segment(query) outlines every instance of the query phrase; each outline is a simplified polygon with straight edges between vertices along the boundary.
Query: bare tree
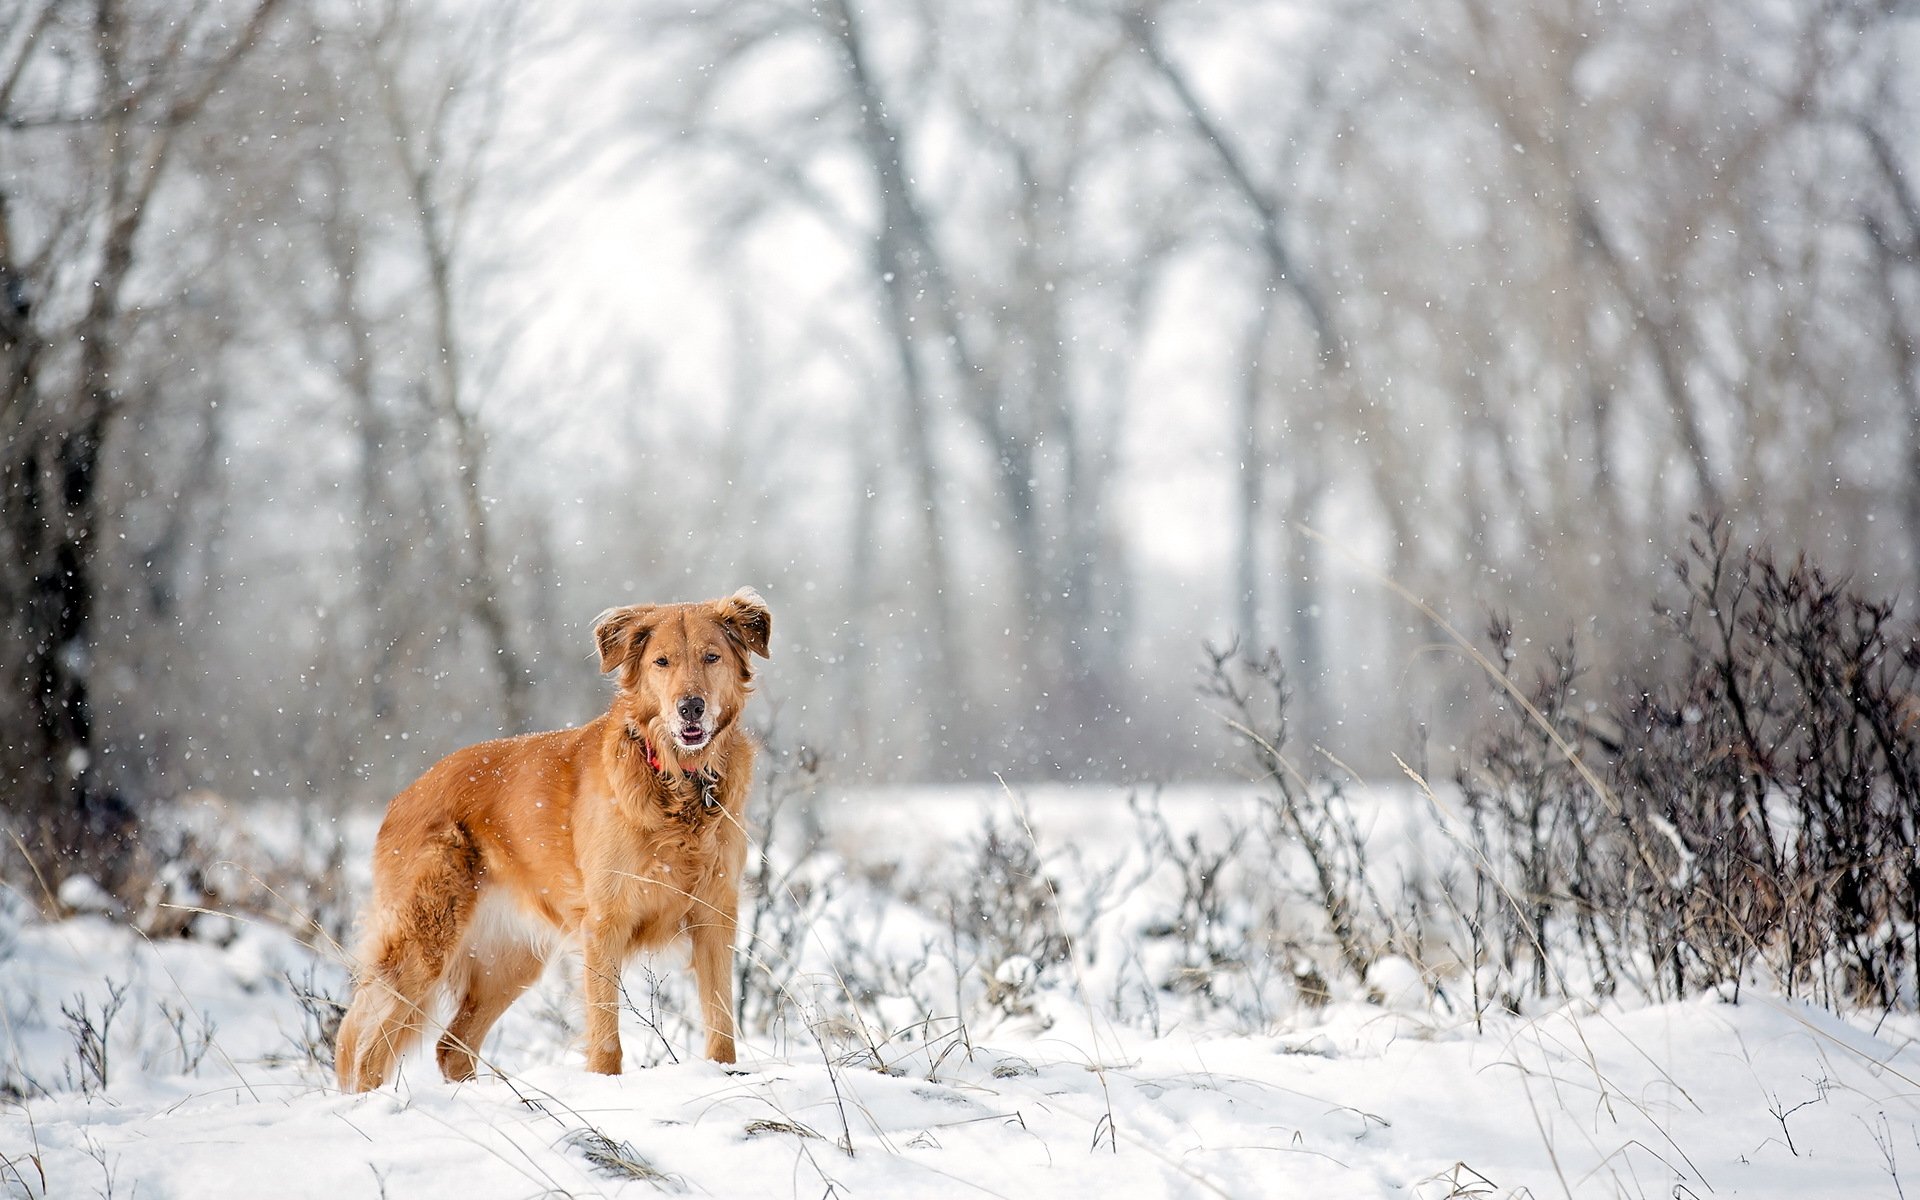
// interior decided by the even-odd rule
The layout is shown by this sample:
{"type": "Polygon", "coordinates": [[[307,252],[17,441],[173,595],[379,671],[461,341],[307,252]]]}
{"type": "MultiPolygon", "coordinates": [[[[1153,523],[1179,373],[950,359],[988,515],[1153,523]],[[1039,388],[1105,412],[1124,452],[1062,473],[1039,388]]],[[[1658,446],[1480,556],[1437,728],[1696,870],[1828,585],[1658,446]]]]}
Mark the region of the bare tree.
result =
{"type": "Polygon", "coordinates": [[[1192,735],[1188,663],[1200,637],[1233,629],[1282,646],[1306,745],[1337,733],[1343,757],[1404,749],[1410,720],[1446,727],[1458,683],[1411,615],[1337,569],[1297,527],[1317,526],[1450,614],[1511,610],[1517,646],[1586,629],[1603,676],[1650,652],[1643,615],[1612,603],[1676,544],[1688,509],[1723,506],[1738,527],[1868,574],[1920,564],[1920,219],[1912,189],[1910,17],[1874,4],[1794,0],[1746,15],[1732,1],[1343,3],[1302,12],[1231,0],[847,0],[645,4],[575,29],[566,56],[605,80],[536,172],[518,163],[548,107],[526,5],[324,0],[294,10],[211,0],[182,15],[152,0],[25,1],[0,11],[0,410],[6,415],[0,596],[11,624],[4,754],[41,813],[113,825],[127,800],[195,784],[372,792],[448,741],[549,718],[577,625],[615,591],[766,584],[796,643],[767,673],[797,732],[879,776],[1141,772],[1217,769],[1219,746],[1192,735]],[[669,222],[634,280],[570,279],[520,259],[583,242],[525,231],[565,203],[619,199],[669,222]],[[610,313],[587,342],[574,285],[658,304],[644,321],[610,313]],[[255,745],[276,745],[265,784],[238,764],[255,745]]]}
{"type": "MultiPolygon", "coordinates": [[[[1271,357],[1279,348],[1280,297],[1285,296],[1304,319],[1311,346],[1310,388],[1318,395],[1294,399],[1298,429],[1310,429],[1317,416],[1342,408],[1365,414],[1370,406],[1353,371],[1352,351],[1325,285],[1294,249],[1300,222],[1287,213],[1286,182],[1262,183],[1247,151],[1198,96],[1188,74],[1165,46],[1153,7],[1124,10],[1119,19],[1153,75],[1170,93],[1181,116],[1212,159],[1225,185],[1253,217],[1253,243],[1263,261],[1240,374],[1236,420],[1241,439],[1235,575],[1236,632],[1252,646],[1262,641],[1261,602],[1267,577],[1278,574],[1291,664],[1307,684],[1296,703],[1302,721],[1315,730],[1325,721],[1325,706],[1317,686],[1325,670],[1315,543],[1298,531],[1310,523],[1326,484],[1311,437],[1276,438],[1271,357]],[[1289,500],[1275,520],[1268,492],[1277,469],[1287,474],[1289,500]],[[1263,570],[1262,543],[1271,538],[1292,550],[1263,570]]],[[[1324,99],[1318,80],[1310,77],[1283,145],[1297,145],[1324,99]]],[[[1408,543],[1399,497],[1381,497],[1397,546],[1408,543]]]]}
{"type": "Polygon", "coordinates": [[[393,0],[377,5],[359,35],[362,60],[397,164],[423,273],[431,336],[430,370],[422,394],[451,451],[465,562],[461,600],[487,643],[500,684],[506,728],[518,731],[530,728],[529,677],[508,610],[507,582],[488,517],[487,442],[470,379],[471,348],[463,342],[458,273],[475,265],[469,236],[474,205],[494,131],[520,7],[510,0],[463,15],[454,27],[422,32],[416,25],[432,17],[413,6],[393,0]]]}
{"type": "Polygon", "coordinates": [[[1861,217],[1872,244],[1873,278],[1883,310],[1886,338],[1891,354],[1889,369],[1893,390],[1905,419],[1904,485],[1899,496],[1907,532],[1910,574],[1920,581],[1920,341],[1913,289],[1920,286],[1920,195],[1882,123],[1886,116],[1884,77],[1873,112],[1860,117],[1860,132],[1883,182],[1886,214],[1869,210],[1861,217]]]}
{"type": "Polygon", "coordinates": [[[59,194],[31,197],[54,207],[31,222],[44,240],[30,249],[12,196],[0,201],[0,248],[9,315],[5,337],[12,369],[7,386],[4,606],[11,618],[9,680],[10,776],[18,780],[19,811],[49,854],[63,858],[87,850],[109,873],[126,848],[115,836],[134,818],[134,809],[104,786],[94,709],[95,609],[102,565],[103,493],[115,429],[154,401],[143,380],[120,353],[139,319],[134,283],[157,191],[169,173],[178,142],[274,14],[275,0],[261,0],[238,14],[197,11],[185,20],[151,6],[101,0],[91,5],[40,5],[18,19],[32,23],[0,88],[0,121],[16,155],[26,140],[54,127],[76,148],[59,194]]]}
{"type": "MultiPolygon", "coordinates": [[[[882,335],[874,349],[889,367],[916,538],[899,556],[913,562],[923,630],[920,695],[957,693],[949,711],[986,710],[977,684],[1017,678],[1006,712],[1049,711],[1067,728],[1087,727],[1109,709],[1123,646],[1117,635],[1129,580],[1107,567],[1111,542],[1104,524],[1126,404],[1125,394],[1093,398],[1083,389],[1099,372],[1074,352],[1076,326],[1093,307],[1085,272],[1107,268],[1088,253],[1070,214],[1070,199],[1084,173],[1107,168],[1130,129],[1111,120],[1124,44],[1111,27],[1067,9],[1041,4],[1029,15],[1089,34],[1070,56],[1042,59],[1011,24],[1002,37],[919,13],[912,25],[915,67],[876,60],[868,23],[901,18],[835,2],[824,6],[749,5],[662,14],[650,46],[684,38],[687,59],[716,64],[666,115],[678,133],[673,145],[736,164],[728,189],[746,188],[752,201],[725,205],[751,219],[781,207],[803,209],[837,233],[861,267],[882,335]],[[709,98],[754,64],[751,49],[778,39],[823,49],[815,90],[796,101],[791,123],[746,132],[704,110],[709,98]],[[974,210],[941,196],[920,148],[921,125],[935,112],[954,113],[966,135],[963,152],[979,178],[1006,178],[974,210]],[[861,168],[859,193],[823,191],[811,179],[815,161],[850,153],[861,168]],[[995,59],[1020,62],[986,88],[968,68],[995,59]],[[987,497],[986,519],[957,520],[970,493],[987,497]],[[983,553],[994,569],[961,571],[953,564],[983,553]],[[1015,222],[1011,240],[992,224],[1004,212],[1015,222]]],[[[1138,275],[1109,314],[1137,329],[1166,237],[1154,229],[1138,275]]],[[[852,562],[867,563],[872,539],[860,536],[852,562]]],[[[1084,755],[1084,747],[1054,747],[1044,757],[1084,755]]]]}

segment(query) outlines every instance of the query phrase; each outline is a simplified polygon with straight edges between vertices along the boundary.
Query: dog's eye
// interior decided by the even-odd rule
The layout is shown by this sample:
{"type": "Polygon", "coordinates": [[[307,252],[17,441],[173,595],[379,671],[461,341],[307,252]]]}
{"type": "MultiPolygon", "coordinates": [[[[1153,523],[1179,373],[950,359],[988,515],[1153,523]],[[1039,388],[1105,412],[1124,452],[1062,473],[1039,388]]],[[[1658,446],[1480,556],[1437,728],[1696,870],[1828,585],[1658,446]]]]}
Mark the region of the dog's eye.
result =
{"type": "Polygon", "coordinates": [[[654,660],[656,666],[661,667],[667,667],[669,664],[669,659],[665,656],[661,656],[654,660]]]}
{"type": "Polygon", "coordinates": [[[704,655],[704,662],[710,665],[718,662],[720,657],[717,653],[709,652],[704,655]]]}

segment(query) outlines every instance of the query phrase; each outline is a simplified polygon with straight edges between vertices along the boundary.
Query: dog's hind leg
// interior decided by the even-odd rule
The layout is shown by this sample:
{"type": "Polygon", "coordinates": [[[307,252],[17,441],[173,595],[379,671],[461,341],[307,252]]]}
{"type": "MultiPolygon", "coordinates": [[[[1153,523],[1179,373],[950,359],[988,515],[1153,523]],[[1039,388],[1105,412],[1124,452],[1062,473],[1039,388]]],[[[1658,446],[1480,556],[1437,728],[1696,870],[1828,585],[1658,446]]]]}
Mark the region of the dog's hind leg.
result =
{"type": "Polygon", "coordinates": [[[455,1082],[473,1078],[482,1041],[500,1016],[540,975],[545,963],[533,948],[523,944],[507,943],[474,948],[471,956],[456,973],[455,990],[459,1005],[437,1046],[437,1058],[444,1077],[455,1082]]]}
{"type": "Polygon", "coordinates": [[[369,934],[358,970],[356,992],[337,1039],[336,1068],[341,1089],[351,1092],[367,1091],[386,1083],[399,1059],[423,1031],[432,998],[445,978],[475,910],[481,871],[480,852],[466,828],[456,824],[428,838],[404,878],[376,891],[377,923],[369,934]]]}

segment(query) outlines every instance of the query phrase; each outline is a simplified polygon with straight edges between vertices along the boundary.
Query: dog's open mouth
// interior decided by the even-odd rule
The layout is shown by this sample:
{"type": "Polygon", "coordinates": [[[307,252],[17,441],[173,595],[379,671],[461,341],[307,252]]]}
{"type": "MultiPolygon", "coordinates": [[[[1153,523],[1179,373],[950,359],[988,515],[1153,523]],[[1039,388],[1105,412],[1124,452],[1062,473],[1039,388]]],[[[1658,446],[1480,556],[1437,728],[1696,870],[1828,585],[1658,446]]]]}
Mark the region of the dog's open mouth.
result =
{"type": "Polygon", "coordinates": [[[697,723],[688,723],[679,728],[676,735],[676,739],[684,749],[692,750],[700,748],[708,739],[709,735],[703,726],[697,723]]]}

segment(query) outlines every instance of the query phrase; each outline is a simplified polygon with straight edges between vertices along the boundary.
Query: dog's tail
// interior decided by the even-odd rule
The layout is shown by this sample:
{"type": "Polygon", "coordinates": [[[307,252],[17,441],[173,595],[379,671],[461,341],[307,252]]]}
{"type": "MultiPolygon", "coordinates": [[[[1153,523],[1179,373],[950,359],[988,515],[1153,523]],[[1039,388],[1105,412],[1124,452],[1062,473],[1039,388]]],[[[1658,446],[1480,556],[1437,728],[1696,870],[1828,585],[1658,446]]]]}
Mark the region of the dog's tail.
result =
{"type": "Polygon", "coordinates": [[[376,852],[376,887],[354,968],[356,993],[336,1039],[336,1069],[341,1089],[352,1092],[371,1090],[387,1081],[396,1063],[424,1030],[429,1009],[472,920],[484,871],[480,846],[466,825],[457,822],[413,836],[383,836],[376,852]]]}

